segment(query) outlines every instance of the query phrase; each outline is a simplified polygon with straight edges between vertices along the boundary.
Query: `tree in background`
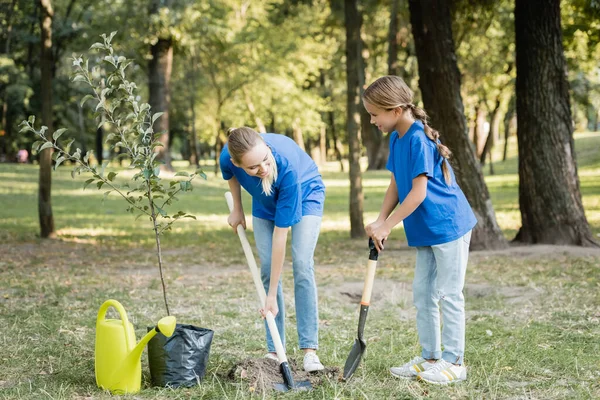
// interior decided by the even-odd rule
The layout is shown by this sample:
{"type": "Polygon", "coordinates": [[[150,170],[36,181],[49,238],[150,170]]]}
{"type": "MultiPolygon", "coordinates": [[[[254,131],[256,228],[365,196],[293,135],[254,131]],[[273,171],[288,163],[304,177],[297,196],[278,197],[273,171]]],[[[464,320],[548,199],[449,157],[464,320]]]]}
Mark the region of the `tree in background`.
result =
{"type": "Polygon", "coordinates": [[[519,201],[522,225],[514,241],[532,243],[567,244],[585,246],[598,245],[593,239],[583,208],[575,158],[572,122],[565,59],[563,53],[560,7],[560,0],[515,0],[515,26],[517,59],[516,106],[517,110],[519,161],[519,201]]]}
{"type": "MultiPolygon", "coordinates": [[[[47,128],[47,133],[52,136],[53,130],[53,121],[54,117],[53,110],[52,81],[53,67],[52,26],[53,12],[51,0],[40,0],[41,14],[40,22],[41,30],[41,88],[42,110],[42,122],[47,128]]],[[[41,150],[39,158],[40,168],[39,178],[38,211],[41,231],[40,234],[42,238],[46,238],[54,236],[55,232],[51,201],[51,189],[52,179],[51,175],[53,150],[49,147],[41,150]]]]}
{"type": "Polygon", "coordinates": [[[360,125],[361,89],[361,81],[360,76],[365,74],[361,55],[362,45],[362,40],[360,36],[362,21],[358,8],[357,0],[346,0],[345,4],[346,50],[347,92],[347,131],[349,147],[350,207],[351,238],[364,237],[366,233],[363,220],[364,198],[362,186],[362,175],[359,162],[360,156],[360,140],[359,135],[360,125]]]}
{"type": "Polygon", "coordinates": [[[173,60],[173,38],[170,29],[171,15],[170,17],[172,0],[150,0],[150,18],[157,30],[156,36],[153,40],[150,48],[151,56],[148,67],[149,85],[149,104],[155,112],[163,112],[162,117],[155,122],[155,130],[161,134],[160,141],[164,146],[157,150],[159,154],[159,158],[164,164],[164,168],[168,170],[172,170],[169,142],[169,116],[170,94],[170,83],[173,60]]]}
{"type": "Polygon", "coordinates": [[[484,180],[479,162],[475,157],[474,150],[467,136],[467,127],[460,89],[460,74],[457,64],[451,25],[451,16],[448,4],[442,0],[409,0],[411,21],[419,67],[419,82],[425,107],[431,117],[433,126],[439,128],[444,142],[453,152],[453,163],[458,181],[477,217],[478,223],[474,229],[471,244],[473,249],[494,249],[507,247],[507,243],[497,223],[488,190],[484,180]]]}

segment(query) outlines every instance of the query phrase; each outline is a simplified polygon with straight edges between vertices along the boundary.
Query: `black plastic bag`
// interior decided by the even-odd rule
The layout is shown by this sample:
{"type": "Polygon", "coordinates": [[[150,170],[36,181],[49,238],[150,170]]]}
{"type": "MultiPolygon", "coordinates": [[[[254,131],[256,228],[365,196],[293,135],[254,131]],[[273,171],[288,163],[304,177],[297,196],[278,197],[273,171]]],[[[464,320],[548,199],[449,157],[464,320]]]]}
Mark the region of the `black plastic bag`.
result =
{"type": "Polygon", "coordinates": [[[189,387],[199,384],[204,376],[209,357],[210,349],[214,332],[209,329],[187,325],[177,324],[173,335],[167,338],[159,332],[148,344],[148,355],[152,386],[189,387]]]}

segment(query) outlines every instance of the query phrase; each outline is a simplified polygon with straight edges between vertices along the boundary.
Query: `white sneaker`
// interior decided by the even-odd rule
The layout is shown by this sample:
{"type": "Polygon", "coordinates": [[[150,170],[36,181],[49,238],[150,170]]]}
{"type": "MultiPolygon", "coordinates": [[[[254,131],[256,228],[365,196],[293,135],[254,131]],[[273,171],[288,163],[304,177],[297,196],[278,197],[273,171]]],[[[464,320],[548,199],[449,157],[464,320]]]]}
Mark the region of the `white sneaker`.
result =
{"type": "Polygon", "coordinates": [[[304,356],[303,365],[304,369],[306,372],[310,372],[319,371],[324,369],[324,367],[320,361],[319,358],[315,352],[307,352],[304,356]]]}
{"type": "Polygon", "coordinates": [[[276,361],[278,362],[279,361],[277,355],[269,352],[265,354],[264,358],[276,361]]]}
{"type": "Polygon", "coordinates": [[[455,365],[444,360],[440,359],[435,363],[433,367],[423,372],[421,372],[417,375],[417,379],[433,384],[447,385],[446,384],[458,382],[466,380],[467,376],[467,372],[466,367],[459,365],[455,365]]]}
{"type": "Polygon", "coordinates": [[[418,356],[403,365],[399,367],[393,367],[389,369],[392,375],[399,378],[412,379],[416,378],[419,373],[427,370],[434,367],[435,363],[431,363],[425,360],[422,356],[418,356]]]}

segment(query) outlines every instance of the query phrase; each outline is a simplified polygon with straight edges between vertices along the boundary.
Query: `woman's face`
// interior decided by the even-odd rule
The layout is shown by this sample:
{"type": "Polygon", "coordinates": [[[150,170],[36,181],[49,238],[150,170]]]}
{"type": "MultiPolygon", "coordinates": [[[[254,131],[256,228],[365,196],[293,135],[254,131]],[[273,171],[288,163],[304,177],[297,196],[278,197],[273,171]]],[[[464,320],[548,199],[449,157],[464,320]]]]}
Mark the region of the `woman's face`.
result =
{"type": "Polygon", "coordinates": [[[234,162],[235,165],[242,168],[249,176],[256,176],[262,179],[268,176],[272,169],[270,158],[269,156],[271,151],[269,147],[264,143],[260,143],[245,153],[241,158],[241,162],[239,165],[234,162]]]}

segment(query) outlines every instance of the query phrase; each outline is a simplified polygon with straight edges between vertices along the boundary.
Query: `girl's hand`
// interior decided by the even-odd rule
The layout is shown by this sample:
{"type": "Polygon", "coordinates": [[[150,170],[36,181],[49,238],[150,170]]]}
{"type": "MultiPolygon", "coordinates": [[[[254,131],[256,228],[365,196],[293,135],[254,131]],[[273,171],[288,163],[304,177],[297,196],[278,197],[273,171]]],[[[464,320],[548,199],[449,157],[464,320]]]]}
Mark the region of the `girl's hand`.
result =
{"type": "Polygon", "coordinates": [[[278,308],[276,295],[268,295],[266,299],[265,307],[259,311],[261,313],[263,318],[266,318],[266,314],[270,311],[274,317],[277,316],[279,310],[278,308]]]}
{"type": "Polygon", "coordinates": [[[379,224],[376,228],[372,229],[370,236],[373,240],[376,248],[379,253],[384,249],[383,243],[388,237],[391,232],[391,230],[388,225],[386,222],[379,224]]]}
{"type": "Polygon", "coordinates": [[[386,221],[382,220],[379,220],[379,219],[369,224],[365,227],[366,232],[369,237],[372,237],[372,231],[377,228],[386,221]]]}
{"type": "Polygon", "coordinates": [[[245,216],[243,211],[239,211],[234,209],[230,214],[228,218],[228,224],[233,228],[234,232],[238,233],[237,232],[237,227],[240,223],[246,230],[246,223],[245,216]]]}

